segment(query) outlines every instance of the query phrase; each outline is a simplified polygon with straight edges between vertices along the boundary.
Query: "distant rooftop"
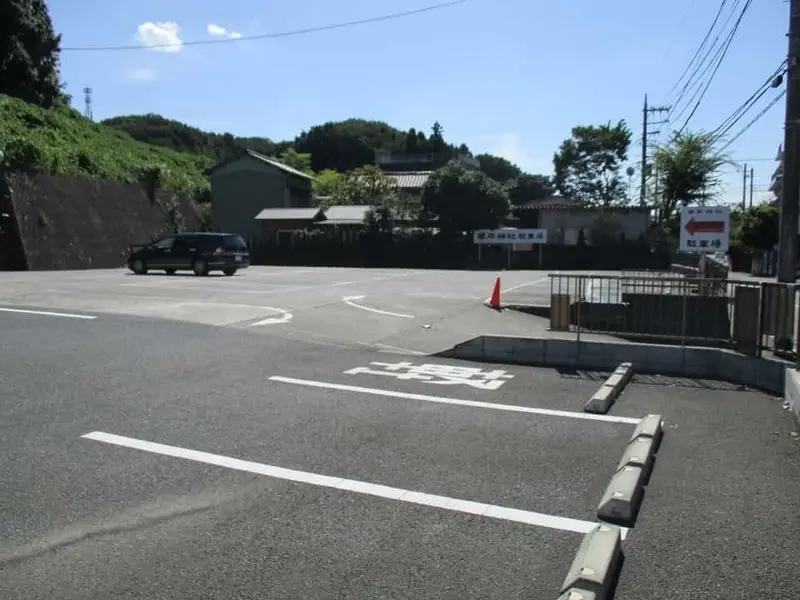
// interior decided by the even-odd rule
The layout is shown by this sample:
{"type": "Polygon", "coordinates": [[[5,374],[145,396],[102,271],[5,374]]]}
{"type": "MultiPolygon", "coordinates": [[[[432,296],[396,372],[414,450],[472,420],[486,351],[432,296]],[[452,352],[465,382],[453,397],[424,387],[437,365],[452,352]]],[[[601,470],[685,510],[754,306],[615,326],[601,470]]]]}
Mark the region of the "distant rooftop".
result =
{"type": "Polygon", "coordinates": [[[394,182],[397,188],[402,189],[418,189],[423,188],[433,171],[412,171],[410,172],[394,172],[386,173],[386,176],[394,182]]]}

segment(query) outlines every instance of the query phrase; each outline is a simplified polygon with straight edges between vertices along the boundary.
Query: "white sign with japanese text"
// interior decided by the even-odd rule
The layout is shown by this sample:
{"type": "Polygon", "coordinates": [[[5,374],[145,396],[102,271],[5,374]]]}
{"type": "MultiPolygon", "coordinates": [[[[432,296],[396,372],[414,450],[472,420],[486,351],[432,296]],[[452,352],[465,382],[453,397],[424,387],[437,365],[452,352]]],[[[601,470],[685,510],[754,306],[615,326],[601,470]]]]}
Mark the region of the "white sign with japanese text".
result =
{"type": "Polygon", "coordinates": [[[679,251],[689,253],[704,253],[727,252],[730,244],[730,207],[724,206],[690,206],[682,208],[680,216],[680,238],[679,251]]]}
{"type": "Polygon", "coordinates": [[[504,229],[486,230],[476,230],[473,235],[473,240],[475,244],[547,244],[547,229],[518,229],[502,228],[504,229]]]}
{"type": "Polygon", "coordinates": [[[364,374],[392,377],[401,380],[410,380],[437,385],[464,385],[482,390],[493,391],[497,390],[508,380],[515,377],[504,370],[484,370],[475,367],[457,366],[442,364],[425,364],[415,365],[407,361],[396,363],[371,362],[369,367],[357,367],[344,372],[349,375],[364,374]]]}

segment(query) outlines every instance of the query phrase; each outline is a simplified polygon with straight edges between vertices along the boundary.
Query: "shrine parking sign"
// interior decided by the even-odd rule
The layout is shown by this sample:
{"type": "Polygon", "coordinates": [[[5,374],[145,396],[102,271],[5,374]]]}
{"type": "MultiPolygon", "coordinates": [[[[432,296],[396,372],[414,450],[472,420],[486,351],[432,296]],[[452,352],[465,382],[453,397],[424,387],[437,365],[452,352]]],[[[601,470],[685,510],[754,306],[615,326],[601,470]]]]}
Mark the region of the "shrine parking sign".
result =
{"type": "Polygon", "coordinates": [[[728,252],[730,243],[730,206],[688,206],[682,208],[680,216],[680,238],[679,251],[689,253],[703,253],[728,252]]]}

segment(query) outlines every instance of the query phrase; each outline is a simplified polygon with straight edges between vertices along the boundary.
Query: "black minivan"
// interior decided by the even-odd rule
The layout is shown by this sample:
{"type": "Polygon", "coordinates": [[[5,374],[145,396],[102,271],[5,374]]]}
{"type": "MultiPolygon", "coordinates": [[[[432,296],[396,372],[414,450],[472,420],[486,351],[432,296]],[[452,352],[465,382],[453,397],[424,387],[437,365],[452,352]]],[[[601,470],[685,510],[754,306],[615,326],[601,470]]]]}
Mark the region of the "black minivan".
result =
{"type": "Polygon", "coordinates": [[[212,271],[222,271],[225,275],[233,276],[238,270],[249,267],[249,253],[246,243],[239,235],[226,233],[178,233],[163,236],[152,244],[131,246],[127,262],[128,269],[141,276],[151,270],[163,270],[168,274],[173,274],[179,270],[190,270],[200,277],[212,271]]]}

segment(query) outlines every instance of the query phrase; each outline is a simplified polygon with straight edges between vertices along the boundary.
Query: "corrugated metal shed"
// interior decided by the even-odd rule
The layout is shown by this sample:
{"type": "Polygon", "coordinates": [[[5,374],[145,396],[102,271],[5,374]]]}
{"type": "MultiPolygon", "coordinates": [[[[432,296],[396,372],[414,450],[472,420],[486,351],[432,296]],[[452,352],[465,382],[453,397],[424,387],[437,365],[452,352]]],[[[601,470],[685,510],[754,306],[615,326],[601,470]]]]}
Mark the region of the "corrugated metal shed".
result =
{"type": "Polygon", "coordinates": [[[334,205],[324,211],[325,219],[323,223],[327,225],[352,224],[359,224],[363,223],[365,217],[371,207],[362,205],[334,205]]]}
{"type": "Polygon", "coordinates": [[[396,186],[400,189],[419,189],[423,187],[432,173],[431,171],[418,171],[414,172],[385,173],[387,177],[394,181],[396,186]]]}
{"type": "Polygon", "coordinates": [[[314,220],[321,214],[321,210],[317,208],[272,208],[268,209],[264,209],[254,218],[257,220],[314,220]]]}
{"type": "Polygon", "coordinates": [[[289,174],[302,178],[314,181],[314,177],[308,174],[288,166],[274,159],[270,158],[252,150],[247,150],[247,152],[250,156],[259,160],[289,174]]]}

